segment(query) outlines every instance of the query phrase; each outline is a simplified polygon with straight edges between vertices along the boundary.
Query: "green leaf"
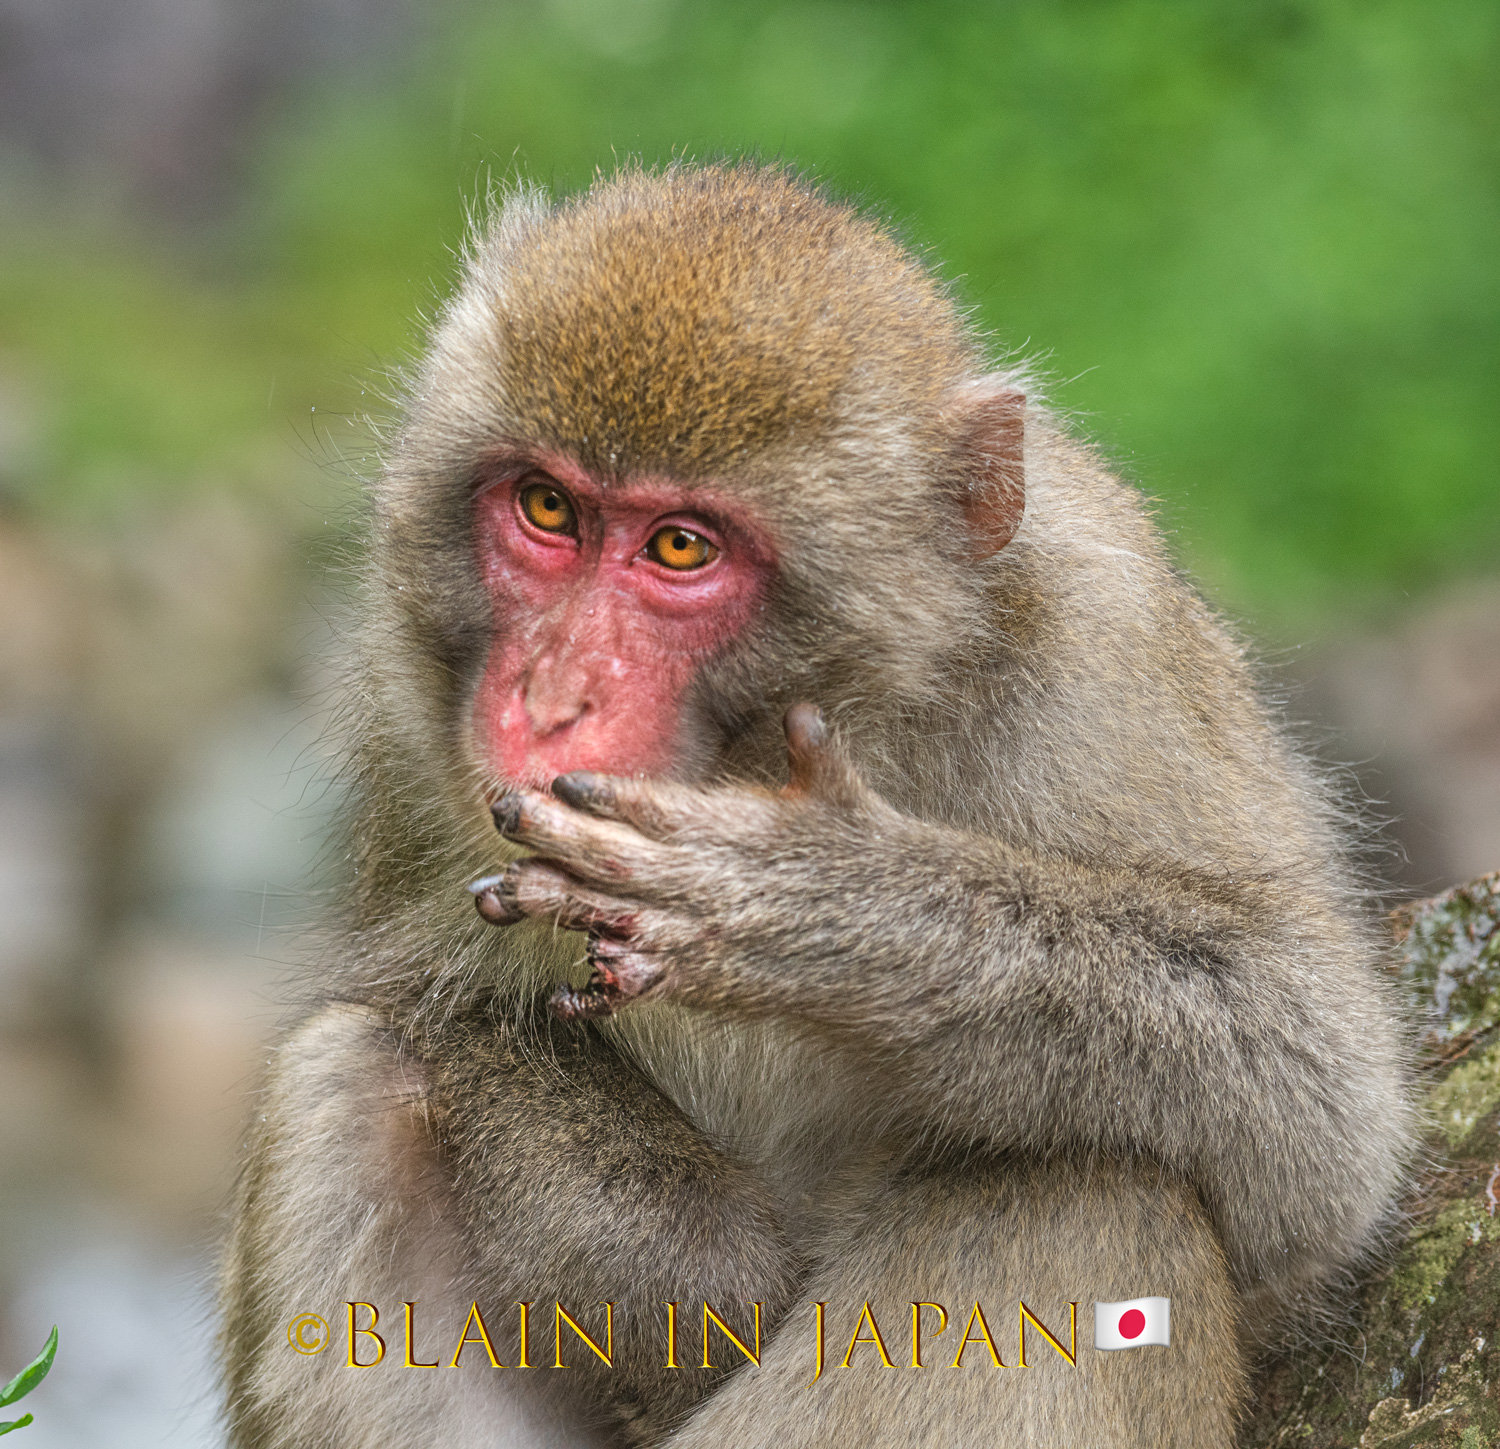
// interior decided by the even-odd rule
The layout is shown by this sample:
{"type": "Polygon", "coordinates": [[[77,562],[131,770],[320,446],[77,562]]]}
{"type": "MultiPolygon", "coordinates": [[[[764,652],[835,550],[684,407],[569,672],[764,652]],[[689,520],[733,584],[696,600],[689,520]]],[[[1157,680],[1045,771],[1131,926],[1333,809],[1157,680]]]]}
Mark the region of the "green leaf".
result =
{"type": "MultiPolygon", "coordinates": [[[[58,1343],[58,1330],[54,1325],[41,1353],[0,1391],[0,1407],[8,1406],[33,1390],[45,1377],[52,1365],[58,1343]]],[[[24,1419],[0,1427],[0,1434],[30,1421],[29,1415],[24,1419]]]]}
{"type": "Polygon", "coordinates": [[[13,1430],[27,1426],[33,1422],[33,1414],[27,1413],[21,1419],[0,1423],[0,1436],[13,1430]]]}

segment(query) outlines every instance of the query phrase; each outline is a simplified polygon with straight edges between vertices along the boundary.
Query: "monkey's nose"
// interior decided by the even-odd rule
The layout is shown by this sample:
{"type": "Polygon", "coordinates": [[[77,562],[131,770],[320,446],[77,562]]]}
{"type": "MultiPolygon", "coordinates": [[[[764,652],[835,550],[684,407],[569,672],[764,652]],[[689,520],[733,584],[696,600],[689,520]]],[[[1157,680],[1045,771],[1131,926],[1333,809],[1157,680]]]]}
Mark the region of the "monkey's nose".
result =
{"type": "Polygon", "coordinates": [[[592,710],[593,705],[587,691],[569,682],[534,676],[525,689],[523,703],[527,719],[535,735],[540,738],[556,733],[576,723],[592,710]]]}

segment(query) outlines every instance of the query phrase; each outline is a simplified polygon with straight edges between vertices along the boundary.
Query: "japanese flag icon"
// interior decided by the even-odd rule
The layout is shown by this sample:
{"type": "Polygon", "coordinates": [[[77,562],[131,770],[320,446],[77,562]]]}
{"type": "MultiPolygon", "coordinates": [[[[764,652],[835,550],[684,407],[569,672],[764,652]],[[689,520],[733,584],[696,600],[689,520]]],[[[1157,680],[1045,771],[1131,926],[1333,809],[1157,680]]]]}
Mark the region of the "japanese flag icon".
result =
{"type": "Polygon", "coordinates": [[[1170,1299],[1165,1297],[1146,1297],[1122,1302],[1095,1302],[1094,1348],[1105,1350],[1128,1349],[1147,1345],[1170,1346],[1170,1299]]]}

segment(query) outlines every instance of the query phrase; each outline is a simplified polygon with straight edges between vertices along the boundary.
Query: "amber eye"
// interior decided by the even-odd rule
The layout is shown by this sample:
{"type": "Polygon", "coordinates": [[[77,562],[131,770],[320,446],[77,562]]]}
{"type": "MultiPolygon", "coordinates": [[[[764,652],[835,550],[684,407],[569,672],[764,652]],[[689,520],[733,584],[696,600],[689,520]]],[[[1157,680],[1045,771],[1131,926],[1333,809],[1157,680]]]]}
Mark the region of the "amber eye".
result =
{"type": "Polygon", "coordinates": [[[668,527],[658,530],[649,541],[645,550],[648,558],[673,570],[690,570],[702,567],[713,560],[718,554],[718,549],[704,537],[684,528],[668,527]]]}
{"type": "Polygon", "coordinates": [[[548,532],[563,534],[575,534],[577,530],[576,511],[570,498],[557,486],[540,482],[527,485],[519,493],[519,504],[526,519],[536,527],[548,532]]]}

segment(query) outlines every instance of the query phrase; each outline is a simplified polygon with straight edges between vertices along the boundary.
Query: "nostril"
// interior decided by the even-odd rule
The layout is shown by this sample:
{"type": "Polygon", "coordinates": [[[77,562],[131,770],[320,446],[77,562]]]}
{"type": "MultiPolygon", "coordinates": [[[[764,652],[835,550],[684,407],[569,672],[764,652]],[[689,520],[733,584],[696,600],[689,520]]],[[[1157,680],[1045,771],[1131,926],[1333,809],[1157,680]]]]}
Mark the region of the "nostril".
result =
{"type": "Polygon", "coordinates": [[[586,700],[574,710],[555,720],[546,720],[537,723],[537,732],[540,737],[549,737],[566,732],[581,723],[584,718],[592,712],[592,707],[586,700]]]}
{"type": "Polygon", "coordinates": [[[535,735],[540,738],[555,735],[572,727],[593,711],[589,699],[570,693],[556,694],[549,690],[533,688],[527,692],[524,703],[527,718],[535,735]]]}

